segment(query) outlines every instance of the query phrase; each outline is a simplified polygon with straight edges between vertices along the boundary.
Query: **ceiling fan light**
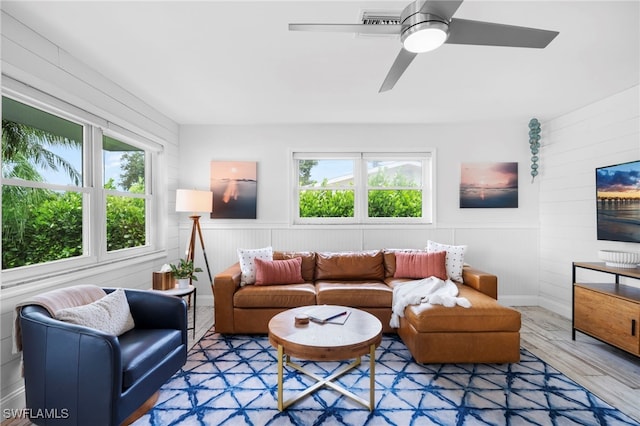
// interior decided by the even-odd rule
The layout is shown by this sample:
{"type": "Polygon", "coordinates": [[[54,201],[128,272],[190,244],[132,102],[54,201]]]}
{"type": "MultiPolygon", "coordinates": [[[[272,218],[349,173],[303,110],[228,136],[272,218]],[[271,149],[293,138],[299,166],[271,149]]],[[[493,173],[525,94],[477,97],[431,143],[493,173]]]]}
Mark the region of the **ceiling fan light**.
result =
{"type": "Polygon", "coordinates": [[[448,26],[441,22],[426,22],[414,26],[410,28],[402,34],[402,41],[404,49],[410,52],[417,53],[422,53],[434,50],[444,44],[448,37],[448,26]]]}

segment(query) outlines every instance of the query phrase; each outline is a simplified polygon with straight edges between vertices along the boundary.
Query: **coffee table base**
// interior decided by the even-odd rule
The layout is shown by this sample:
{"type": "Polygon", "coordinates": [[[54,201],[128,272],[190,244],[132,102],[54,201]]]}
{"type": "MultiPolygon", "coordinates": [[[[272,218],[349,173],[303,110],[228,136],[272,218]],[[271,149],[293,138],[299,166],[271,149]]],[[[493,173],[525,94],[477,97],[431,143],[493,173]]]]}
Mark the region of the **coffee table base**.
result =
{"type": "Polygon", "coordinates": [[[301,365],[292,362],[289,355],[286,355],[286,361],[283,361],[285,357],[283,345],[278,345],[278,408],[281,412],[292,404],[305,397],[324,386],[328,387],[357,402],[373,411],[375,404],[375,351],[376,345],[372,344],[370,347],[370,368],[369,372],[370,382],[370,393],[368,402],[364,399],[356,395],[332,381],[357,367],[361,364],[361,357],[359,357],[353,362],[329,376],[324,378],[304,369],[301,365]],[[283,400],[283,375],[285,362],[288,366],[316,380],[318,382],[286,401],[283,400]]]}

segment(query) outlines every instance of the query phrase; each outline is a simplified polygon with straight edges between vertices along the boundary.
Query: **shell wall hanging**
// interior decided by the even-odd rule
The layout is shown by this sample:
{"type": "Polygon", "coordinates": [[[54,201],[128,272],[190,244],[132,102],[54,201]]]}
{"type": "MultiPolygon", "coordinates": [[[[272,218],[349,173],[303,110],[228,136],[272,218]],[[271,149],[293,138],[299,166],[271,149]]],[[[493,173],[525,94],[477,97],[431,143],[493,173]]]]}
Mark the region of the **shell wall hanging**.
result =
{"type": "Polygon", "coordinates": [[[529,128],[529,139],[531,154],[532,154],[531,161],[531,168],[532,184],[538,173],[538,163],[539,159],[538,155],[540,147],[540,135],[541,129],[539,121],[535,118],[532,118],[529,122],[528,126],[529,128]]]}

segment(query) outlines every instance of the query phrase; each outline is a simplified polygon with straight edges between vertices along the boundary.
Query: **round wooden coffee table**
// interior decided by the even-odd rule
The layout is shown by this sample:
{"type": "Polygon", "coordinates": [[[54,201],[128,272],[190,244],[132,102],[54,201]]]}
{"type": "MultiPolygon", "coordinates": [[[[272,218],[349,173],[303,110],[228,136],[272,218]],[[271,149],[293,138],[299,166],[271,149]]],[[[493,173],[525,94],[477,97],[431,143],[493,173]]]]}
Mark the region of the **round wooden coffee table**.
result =
{"type": "MultiPolygon", "coordinates": [[[[344,324],[327,322],[322,324],[311,321],[305,325],[295,325],[295,315],[304,314],[314,308],[314,306],[306,306],[288,310],[274,316],[269,323],[269,341],[278,351],[278,409],[282,411],[295,402],[324,386],[331,388],[372,410],[375,404],[375,349],[380,344],[382,336],[382,324],[376,317],[364,311],[348,307],[343,308],[349,313],[344,324]],[[360,365],[362,354],[370,356],[370,390],[369,401],[362,399],[332,381],[360,365]],[[283,372],[284,364],[316,380],[315,384],[287,401],[283,401],[283,372]],[[341,361],[356,358],[349,365],[327,377],[321,377],[304,369],[302,366],[291,361],[291,357],[309,361],[341,361]]],[[[339,323],[345,319],[338,319],[339,323]]]]}

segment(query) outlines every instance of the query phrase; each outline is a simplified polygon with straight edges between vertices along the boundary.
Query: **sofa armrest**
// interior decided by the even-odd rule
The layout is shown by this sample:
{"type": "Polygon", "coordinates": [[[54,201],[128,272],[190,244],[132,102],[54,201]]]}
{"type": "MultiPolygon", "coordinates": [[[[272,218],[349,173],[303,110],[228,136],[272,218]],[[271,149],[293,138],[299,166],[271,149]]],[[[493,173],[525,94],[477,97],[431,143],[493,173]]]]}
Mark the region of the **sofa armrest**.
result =
{"type": "Polygon", "coordinates": [[[462,275],[464,284],[477,290],[497,300],[497,276],[471,267],[465,266],[462,275]]]}
{"type": "Polygon", "coordinates": [[[215,328],[218,333],[234,333],[234,294],[238,288],[240,288],[241,271],[239,263],[235,263],[215,276],[213,284],[214,302],[215,328]]]}

